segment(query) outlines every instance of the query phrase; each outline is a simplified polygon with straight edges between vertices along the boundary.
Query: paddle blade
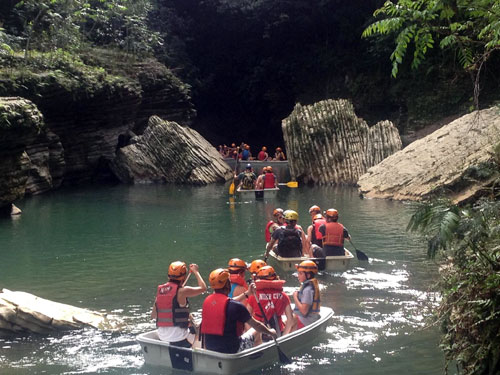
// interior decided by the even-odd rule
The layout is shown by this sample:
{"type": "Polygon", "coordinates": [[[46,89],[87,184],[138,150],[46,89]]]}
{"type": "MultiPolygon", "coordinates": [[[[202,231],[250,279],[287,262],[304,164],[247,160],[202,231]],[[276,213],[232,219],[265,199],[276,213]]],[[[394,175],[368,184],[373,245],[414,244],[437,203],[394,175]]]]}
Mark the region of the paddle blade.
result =
{"type": "Polygon", "coordinates": [[[278,345],[277,348],[279,356],[279,359],[280,363],[285,364],[291,364],[292,362],[282,351],[279,347],[278,345]]]}
{"type": "Polygon", "coordinates": [[[229,193],[230,195],[234,195],[235,187],[234,181],[230,184],[229,189],[229,193]]]}
{"type": "Polygon", "coordinates": [[[368,261],[369,259],[365,253],[361,251],[356,249],[356,255],[358,259],[358,260],[363,261],[368,261]]]}
{"type": "Polygon", "coordinates": [[[298,182],[296,181],[291,181],[287,183],[287,186],[291,188],[298,188],[298,182]]]}

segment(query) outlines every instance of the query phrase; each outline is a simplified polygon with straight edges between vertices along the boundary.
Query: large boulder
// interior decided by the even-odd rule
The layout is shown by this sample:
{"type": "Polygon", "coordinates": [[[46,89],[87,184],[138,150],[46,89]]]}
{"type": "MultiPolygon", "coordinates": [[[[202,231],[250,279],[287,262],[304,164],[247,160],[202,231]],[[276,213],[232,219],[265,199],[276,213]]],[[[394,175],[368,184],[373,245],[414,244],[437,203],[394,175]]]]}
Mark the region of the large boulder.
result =
{"type": "Polygon", "coordinates": [[[34,194],[60,186],[62,174],[64,170],[64,162],[62,146],[57,136],[47,131],[42,115],[34,103],[26,99],[15,97],[0,98],[0,207],[10,207],[11,202],[22,197],[27,193],[34,194]]]}
{"type": "Polygon", "coordinates": [[[282,124],[283,134],[287,150],[291,177],[307,183],[330,184],[355,184],[359,177],[370,167],[378,163],[388,156],[401,149],[401,139],[395,126],[389,121],[382,121],[371,127],[363,120],[356,116],[353,105],[347,100],[326,100],[307,106],[297,104],[289,117],[283,120],[282,124]]]}
{"type": "Polygon", "coordinates": [[[133,138],[134,143],[118,150],[115,160],[112,164],[112,168],[115,174],[123,183],[182,183],[198,185],[204,185],[209,183],[226,181],[232,177],[232,171],[222,158],[216,149],[197,132],[191,128],[183,127],[174,122],[165,121],[156,116],[152,116],[143,135],[133,138]]]}
{"type": "Polygon", "coordinates": [[[466,115],[448,124],[424,138],[417,140],[372,168],[358,180],[359,191],[367,197],[384,198],[399,200],[420,200],[428,198],[434,195],[444,193],[458,203],[472,197],[483,187],[489,184],[494,176],[487,171],[493,171],[495,167],[494,159],[499,157],[493,150],[498,149],[500,140],[500,110],[498,106],[466,115]]]}

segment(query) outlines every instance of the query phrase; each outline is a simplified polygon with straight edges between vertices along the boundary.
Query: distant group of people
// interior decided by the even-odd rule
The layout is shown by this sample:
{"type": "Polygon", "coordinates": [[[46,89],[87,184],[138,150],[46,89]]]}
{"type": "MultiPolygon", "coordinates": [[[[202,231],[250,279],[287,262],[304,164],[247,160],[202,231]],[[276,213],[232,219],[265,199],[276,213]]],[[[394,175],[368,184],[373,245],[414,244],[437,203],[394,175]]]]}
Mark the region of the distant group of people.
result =
{"type": "Polygon", "coordinates": [[[209,276],[209,284],[213,292],[205,298],[202,307],[202,318],[198,333],[190,314],[188,298],[200,295],[206,291],[207,287],[196,264],[189,264],[189,270],[185,262],[177,261],[170,264],[168,272],[168,281],[158,286],[154,305],[151,316],[156,320],[158,336],[160,340],[168,342],[172,345],[191,348],[195,340],[200,340],[203,348],[224,353],[234,353],[260,344],[264,340],[279,337],[310,324],[319,319],[320,303],[320,293],[318,281],[315,277],[319,270],[313,261],[305,260],[296,266],[301,287],[292,296],[295,306],[292,312],[290,297],[283,292],[285,281],[280,279],[273,267],[260,259],[252,261],[248,266],[242,259],[234,258],[228,262],[228,267],[213,270],[209,276]],[[189,272],[195,275],[198,283],[197,287],[185,286],[189,272]],[[245,280],[246,271],[250,272],[250,280],[245,280]]]}
{"type": "Polygon", "coordinates": [[[281,147],[277,147],[274,155],[269,155],[267,151],[267,147],[263,146],[257,155],[257,157],[254,157],[251,152],[251,146],[243,142],[238,146],[233,142],[230,147],[226,145],[219,145],[219,153],[225,158],[233,158],[239,160],[246,161],[250,160],[267,161],[283,161],[287,159],[281,147]]]}
{"type": "Polygon", "coordinates": [[[320,206],[314,205],[309,209],[312,223],[308,227],[306,233],[297,223],[299,215],[296,211],[277,208],[273,211],[273,219],[266,224],[265,233],[265,238],[267,243],[265,257],[266,260],[271,250],[281,257],[308,257],[323,258],[326,256],[336,256],[345,255],[344,244],[344,239],[350,239],[350,236],[346,228],[338,222],[338,211],[333,208],[327,209],[322,216],[320,206]]]}
{"type": "Polygon", "coordinates": [[[245,169],[243,172],[234,175],[235,185],[237,185],[239,189],[246,190],[255,190],[270,189],[278,187],[278,180],[276,174],[273,173],[273,168],[270,166],[263,167],[260,175],[258,177],[255,173],[251,164],[247,164],[245,169]]]}

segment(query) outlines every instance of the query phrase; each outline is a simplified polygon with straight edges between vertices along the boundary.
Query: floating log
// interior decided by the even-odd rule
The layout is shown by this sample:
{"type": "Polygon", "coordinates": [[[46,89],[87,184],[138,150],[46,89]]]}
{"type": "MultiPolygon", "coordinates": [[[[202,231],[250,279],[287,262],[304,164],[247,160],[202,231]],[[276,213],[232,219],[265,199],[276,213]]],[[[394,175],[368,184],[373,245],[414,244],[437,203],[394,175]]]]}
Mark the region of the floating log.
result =
{"type": "Polygon", "coordinates": [[[46,334],[56,331],[64,330],[79,329],[88,326],[98,329],[107,330],[113,330],[117,328],[120,323],[118,318],[106,314],[48,300],[41,298],[29,293],[17,291],[11,291],[4,288],[0,294],[0,330],[18,333],[23,332],[46,334]]]}

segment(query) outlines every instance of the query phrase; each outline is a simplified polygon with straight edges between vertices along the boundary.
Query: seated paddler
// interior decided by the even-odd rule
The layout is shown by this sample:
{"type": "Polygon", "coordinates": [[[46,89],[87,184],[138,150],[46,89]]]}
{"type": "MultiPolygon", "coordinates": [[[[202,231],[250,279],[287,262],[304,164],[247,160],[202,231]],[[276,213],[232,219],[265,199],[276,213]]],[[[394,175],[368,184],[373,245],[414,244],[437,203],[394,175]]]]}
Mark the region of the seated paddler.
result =
{"type": "Polygon", "coordinates": [[[207,290],[207,287],[199,272],[198,264],[190,264],[189,270],[197,279],[198,287],[185,286],[188,272],[186,264],[180,261],[177,261],[170,264],[168,272],[168,282],[157,287],[157,293],[151,316],[156,322],[158,335],[160,340],[168,342],[173,345],[184,347],[191,347],[194,341],[195,337],[194,333],[191,333],[189,327],[189,303],[188,298],[198,296],[207,290]]]}
{"type": "MultiPolygon", "coordinates": [[[[228,297],[229,292],[231,288],[230,279],[230,275],[228,270],[219,268],[211,272],[209,278],[209,282],[214,292],[205,299],[202,309],[202,314],[201,331],[203,347],[209,350],[225,353],[235,353],[249,348],[260,343],[262,333],[267,334],[273,337],[277,337],[274,329],[268,328],[253,318],[243,304],[236,300],[228,297]],[[245,322],[252,328],[243,333],[245,322]]],[[[248,298],[248,292],[236,297],[239,299],[248,298]]]]}
{"type": "Polygon", "coordinates": [[[248,285],[245,279],[245,273],[247,269],[247,264],[242,260],[238,258],[231,258],[228,263],[228,270],[230,274],[231,289],[229,295],[230,298],[234,298],[244,293],[248,290],[248,285]]]}
{"type": "Polygon", "coordinates": [[[247,308],[254,318],[261,322],[267,322],[263,315],[263,311],[271,327],[274,328],[279,336],[287,334],[294,330],[296,323],[291,307],[289,297],[283,292],[284,280],[280,280],[272,266],[264,266],[258,272],[255,279],[256,293],[248,298],[247,308]],[[284,323],[282,315],[286,315],[286,320],[284,323]]]}
{"type": "Polygon", "coordinates": [[[295,306],[294,312],[297,318],[297,330],[314,322],[320,318],[320,293],[318,281],[316,277],[318,270],[317,264],[310,260],[306,260],[295,266],[298,272],[297,276],[301,286],[299,290],[294,292],[293,295],[295,306]]]}
{"type": "Polygon", "coordinates": [[[286,210],[283,214],[286,225],[278,228],[272,233],[270,242],[268,242],[264,256],[264,260],[267,260],[270,251],[272,250],[278,255],[282,257],[299,257],[303,256],[307,257],[311,256],[304,232],[301,226],[297,224],[298,218],[299,217],[297,212],[292,210],[286,210]]]}

